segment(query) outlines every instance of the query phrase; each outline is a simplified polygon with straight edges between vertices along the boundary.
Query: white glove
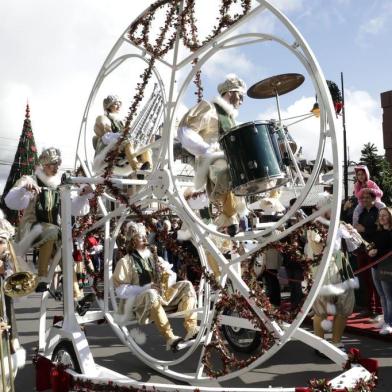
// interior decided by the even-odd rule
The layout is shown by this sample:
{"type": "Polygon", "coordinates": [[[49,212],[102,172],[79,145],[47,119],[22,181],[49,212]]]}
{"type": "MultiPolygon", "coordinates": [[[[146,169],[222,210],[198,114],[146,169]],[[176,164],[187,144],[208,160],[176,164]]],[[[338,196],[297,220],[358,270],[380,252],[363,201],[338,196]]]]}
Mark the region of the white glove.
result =
{"type": "Polygon", "coordinates": [[[207,153],[202,154],[201,157],[204,158],[208,159],[213,158],[215,159],[224,158],[224,152],[221,150],[217,150],[216,148],[212,147],[211,147],[205,152],[207,153]]]}
{"type": "Polygon", "coordinates": [[[191,129],[186,127],[180,127],[177,132],[177,136],[183,147],[192,154],[196,156],[204,155],[210,147],[210,145],[204,141],[202,137],[198,133],[191,129]]]}
{"type": "Polygon", "coordinates": [[[120,133],[106,132],[101,138],[103,144],[107,145],[113,142],[114,142],[118,141],[121,136],[121,134],[120,133]]]}

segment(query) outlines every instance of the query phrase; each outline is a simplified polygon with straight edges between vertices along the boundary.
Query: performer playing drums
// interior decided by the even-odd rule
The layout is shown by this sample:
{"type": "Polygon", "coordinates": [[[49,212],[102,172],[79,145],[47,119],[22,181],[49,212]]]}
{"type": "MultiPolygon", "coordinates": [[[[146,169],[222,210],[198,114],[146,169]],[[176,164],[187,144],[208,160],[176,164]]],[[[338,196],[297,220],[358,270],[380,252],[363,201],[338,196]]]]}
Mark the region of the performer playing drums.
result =
{"type": "Polygon", "coordinates": [[[218,85],[218,91],[220,95],[209,102],[203,100],[185,114],[180,123],[178,131],[178,138],[184,148],[196,157],[196,169],[195,188],[199,189],[206,185],[210,201],[221,203],[223,207],[222,212],[216,222],[220,229],[226,228],[229,235],[237,234],[239,224],[238,214],[244,212],[245,204],[230,191],[229,184],[230,177],[226,162],[223,158],[223,154],[218,143],[219,136],[225,133],[235,126],[235,117],[239,114],[237,110],[242,103],[246,87],[245,82],[233,74],[229,74],[225,81],[218,85]]]}

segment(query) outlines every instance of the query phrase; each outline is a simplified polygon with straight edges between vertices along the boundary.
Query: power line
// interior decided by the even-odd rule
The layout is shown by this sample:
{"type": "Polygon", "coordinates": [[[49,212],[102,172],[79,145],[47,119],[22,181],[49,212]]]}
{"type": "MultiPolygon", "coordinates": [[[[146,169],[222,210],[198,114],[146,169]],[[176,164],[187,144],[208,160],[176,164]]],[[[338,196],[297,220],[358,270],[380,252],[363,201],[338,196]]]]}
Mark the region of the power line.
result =
{"type": "Polygon", "coordinates": [[[5,139],[9,140],[18,141],[18,139],[12,138],[1,136],[0,137],[1,139],[5,139]]]}

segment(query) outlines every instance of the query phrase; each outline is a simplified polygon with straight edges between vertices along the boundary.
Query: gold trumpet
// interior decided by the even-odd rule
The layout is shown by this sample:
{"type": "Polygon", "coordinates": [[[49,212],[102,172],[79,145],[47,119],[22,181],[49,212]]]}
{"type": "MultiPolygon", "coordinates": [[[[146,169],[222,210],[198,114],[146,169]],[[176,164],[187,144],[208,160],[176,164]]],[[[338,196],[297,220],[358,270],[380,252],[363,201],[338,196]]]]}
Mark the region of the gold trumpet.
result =
{"type": "Polygon", "coordinates": [[[11,341],[9,321],[7,318],[4,294],[4,284],[2,279],[0,279],[0,325],[1,323],[0,332],[0,361],[1,383],[1,391],[8,392],[15,392],[14,377],[14,369],[12,361],[11,348],[11,341]]]}
{"type": "Polygon", "coordinates": [[[12,261],[14,265],[14,273],[5,280],[4,285],[4,293],[12,298],[16,298],[28,295],[34,291],[37,286],[38,282],[38,276],[30,271],[28,266],[26,262],[21,258],[16,255],[12,242],[8,241],[8,248],[12,261]]]}

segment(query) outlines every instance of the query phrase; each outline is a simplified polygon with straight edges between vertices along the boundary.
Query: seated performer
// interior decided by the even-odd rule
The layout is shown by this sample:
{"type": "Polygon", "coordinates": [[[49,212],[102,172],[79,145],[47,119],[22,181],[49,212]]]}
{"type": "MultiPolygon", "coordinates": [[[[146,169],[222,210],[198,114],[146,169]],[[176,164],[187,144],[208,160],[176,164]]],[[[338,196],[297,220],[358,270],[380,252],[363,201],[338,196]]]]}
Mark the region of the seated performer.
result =
{"type": "Polygon", "coordinates": [[[129,317],[131,310],[135,313],[137,320],[140,324],[146,324],[153,321],[161,335],[165,338],[167,349],[177,350],[181,341],[194,339],[199,331],[197,324],[197,313],[188,311],[194,310],[196,303],[196,293],[190,281],[179,281],[170,286],[167,281],[168,275],[172,275],[171,266],[161,258],[151,253],[148,246],[144,224],[134,224],[130,231],[129,236],[130,241],[127,255],[118,261],[113,276],[113,282],[118,298],[127,299],[125,306],[125,317],[129,317]],[[184,339],[174,334],[165,311],[165,306],[176,307],[178,312],[184,312],[184,325],[187,334],[184,339]]]}
{"type": "MultiPolygon", "coordinates": [[[[59,241],[60,229],[59,225],[60,203],[60,196],[59,187],[61,183],[61,176],[58,170],[61,163],[61,155],[58,149],[51,147],[43,150],[39,158],[39,165],[32,176],[24,176],[17,181],[14,186],[5,197],[5,202],[8,208],[16,210],[24,210],[23,216],[18,229],[18,236],[20,240],[32,236],[33,246],[39,248],[38,267],[39,282],[35,292],[43,292],[48,290],[48,266],[56,245],[59,241]]],[[[84,186],[79,192],[71,195],[72,199],[72,215],[81,216],[89,213],[89,205],[88,200],[91,190],[91,186],[84,186]]],[[[84,307],[86,301],[75,280],[74,285],[74,298],[84,307]]]]}
{"type": "MultiPolygon", "coordinates": [[[[97,117],[94,128],[95,135],[93,138],[93,143],[95,150],[94,167],[97,171],[103,165],[106,155],[112,148],[114,144],[120,137],[124,129],[124,124],[119,113],[122,103],[116,95],[108,95],[103,101],[104,114],[97,117]]],[[[151,148],[139,155],[135,155],[135,145],[131,142],[126,142],[124,145],[124,151],[127,159],[131,167],[134,171],[139,170],[149,170],[152,166],[152,153],[151,148]]]]}
{"type": "Polygon", "coordinates": [[[230,74],[225,81],[218,85],[218,91],[220,95],[211,102],[202,101],[187,112],[180,122],[178,130],[178,138],[184,148],[196,157],[196,169],[195,188],[199,189],[206,185],[208,195],[211,202],[217,202],[223,205],[222,213],[217,219],[216,223],[220,229],[226,229],[228,234],[233,236],[238,232],[239,226],[238,214],[244,214],[245,204],[229,190],[229,172],[218,143],[219,137],[236,125],[235,118],[239,114],[237,110],[242,102],[246,87],[245,83],[234,74],[230,74]]]}

